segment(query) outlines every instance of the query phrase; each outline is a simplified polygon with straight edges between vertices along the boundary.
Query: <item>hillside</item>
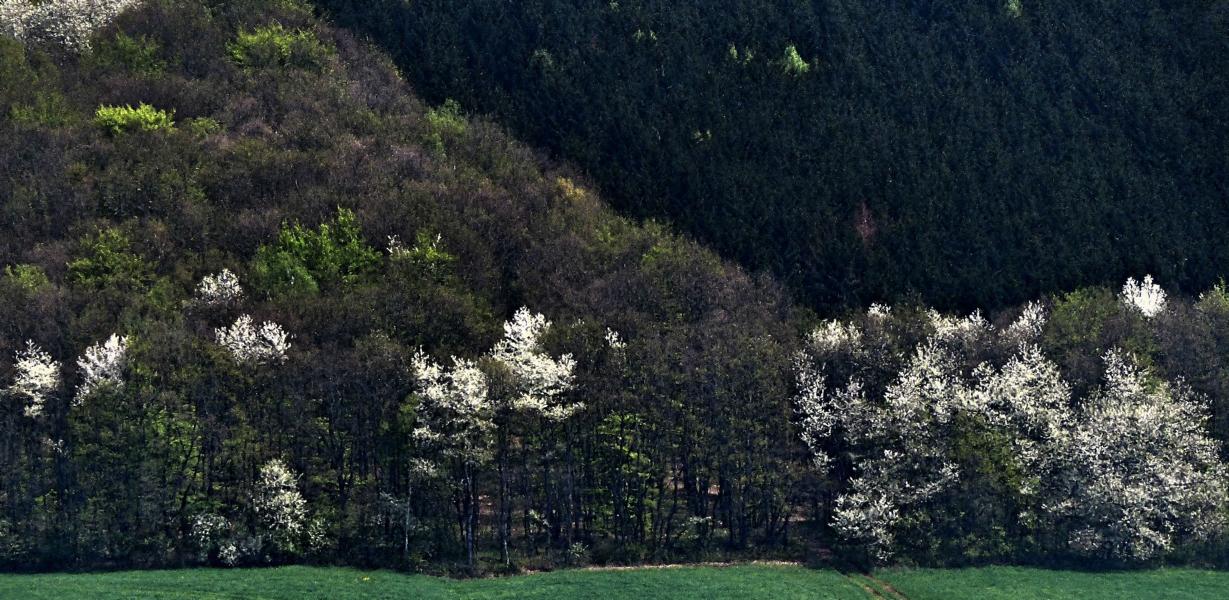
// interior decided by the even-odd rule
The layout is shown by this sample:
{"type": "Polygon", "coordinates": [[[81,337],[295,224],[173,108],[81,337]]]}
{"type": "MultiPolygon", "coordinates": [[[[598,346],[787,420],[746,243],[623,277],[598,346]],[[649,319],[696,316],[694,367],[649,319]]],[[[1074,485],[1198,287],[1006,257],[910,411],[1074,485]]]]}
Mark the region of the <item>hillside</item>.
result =
{"type": "Polygon", "coordinates": [[[0,8],[0,569],[34,571],[192,566],[343,565],[474,576],[596,565],[783,558],[861,570],[881,565],[974,566],[1005,563],[1088,568],[1229,564],[1229,287],[1222,283],[1189,295],[1137,273],[1112,287],[1091,284],[992,312],[954,315],[914,302],[876,304],[824,319],[792,302],[774,278],[745,271],[659,222],[618,216],[574,167],[547,159],[455,101],[421,101],[387,54],[323,20],[302,0],[25,0],[0,8]]]}
{"type": "MultiPolygon", "coordinates": [[[[415,454],[411,359],[418,348],[447,365],[449,356],[477,358],[502,336],[502,324],[525,305],[554,321],[548,345],[556,356],[571,351],[590,414],[574,426],[584,445],[552,447],[516,484],[541,493],[542,517],[535,546],[631,517],[608,514],[626,444],[643,443],[639,456],[659,456],[661,468],[686,463],[698,478],[715,469],[717,456],[746,455],[732,440],[699,441],[754,413],[748,430],[788,430],[787,345],[793,336],[791,309],[772,283],[749,276],[658,226],[639,226],[609,211],[582,181],[541,161],[533,152],[482,120],[469,120],[453,106],[430,107],[416,98],[383,56],[320,22],[294,3],[153,1],[96,33],[92,49],[79,57],[0,38],[0,371],[9,387],[31,342],[68,373],[36,395],[33,388],[5,387],[0,563],[64,565],[79,563],[161,564],[178,560],[198,514],[249,514],[249,490],[262,465],[280,456],[301,481],[313,513],[327,517],[329,545],[320,554],[359,562],[401,560],[403,536],[390,499],[410,496],[414,484],[405,458],[415,454]],[[103,387],[97,400],[82,400],[81,384],[98,374],[73,362],[90,348],[124,358],[124,386],[103,387]],[[265,321],[285,334],[289,350],[257,365],[260,354],[227,353],[221,330],[250,314],[252,326],[226,330],[261,352],[265,321]],[[615,379],[607,329],[628,342],[621,367],[640,374],[632,388],[615,379]],[[564,451],[604,458],[611,467],[567,473],[564,451]],[[585,505],[560,503],[555,479],[565,477],[585,505]],[[740,374],[714,383],[703,367],[740,374]],[[664,426],[689,420],[690,438],[664,426]],[[702,404],[713,410],[694,417],[685,408],[702,404]]],[[[454,557],[459,548],[444,536],[451,521],[451,486],[434,482],[415,495],[416,527],[442,526],[437,537],[416,540],[415,557],[454,557]]],[[[618,494],[660,493],[644,481],[629,482],[618,494]]]]}
{"type": "Polygon", "coordinates": [[[318,0],[340,23],[368,33],[391,53],[420,91],[435,102],[450,98],[495,116],[524,137],[585,168],[623,213],[666,219],[749,268],[772,271],[804,305],[830,310],[915,297],[943,309],[997,308],[1085,285],[1115,285],[1131,274],[1150,272],[1167,285],[1194,293],[1225,275],[1229,256],[1219,237],[1229,221],[1226,205],[1229,79],[1229,5],[1222,1],[1145,0],[1141,2],[990,0],[879,2],[872,0],[746,0],[723,3],[719,11],[703,0],[560,1],[318,0]]]}

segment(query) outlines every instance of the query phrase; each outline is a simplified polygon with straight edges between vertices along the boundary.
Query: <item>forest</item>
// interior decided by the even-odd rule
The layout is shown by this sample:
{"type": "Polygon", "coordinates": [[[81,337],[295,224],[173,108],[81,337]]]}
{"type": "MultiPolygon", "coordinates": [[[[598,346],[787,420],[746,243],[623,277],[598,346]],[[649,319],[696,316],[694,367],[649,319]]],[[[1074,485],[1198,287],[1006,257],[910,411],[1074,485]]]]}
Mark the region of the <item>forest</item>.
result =
{"type": "MultiPolygon", "coordinates": [[[[607,175],[580,157],[539,152],[511,137],[473,96],[420,99],[415,74],[368,38],[330,24],[330,14],[298,0],[54,0],[0,6],[0,568],[8,570],[331,564],[471,575],[579,566],[773,557],[843,566],[1024,564],[1120,567],[1177,563],[1213,566],[1229,564],[1229,286],[1212,278],[1219,250],[1178,231],[1101,273],[1055,272],[1018,286],[961,288],[986,273],[950,273],[949,297],[919,285],[909,295],[859,304],[901,281],[852,257],[846,266],[879,283],[836,277],[844,298],[817,292],[813,304],[796,302],[797,282],[723,256],[661,221],[606,205],[607,175]],[[1180,249],[1194,261],[1182,275],[1147,257],[1180,249]],[[949,306],[984,300],[981,310],[950,311],[949,306]]],[[[1097,227],[1142,236],[1162,222],[1214,228],[1216,171],[1211,140],[1173,142],[1208,155],[1180,166],[1209,176],[1184,181],[1192,207],[1146,202],[1149,212],[1097,227]]],[[[1030,258],[1039,270],[1072,258],[1057,247],[1030,258]]],[[[1081,197],[1125,214],[1135,210],[1125,197],[1081,197]]],[[[1091,215],[1071,215],[1038,235],[1060,235],[1091,215]]],[[[936,208],[927,218],[973,229],[936,208]]],[[[799,57],[798,77],[823,68],[799,57]]],[[[981,240],[1012,253],[994,230],[981,240]]],[[[896,274],[926,270],[901,261],[896,274]]]]}
{"type": "Polygon", "coordinates": [[[752,270],[772,272],[807,307],[829,311],[918,298],[942,310],[1003,309],[1045,294],[1090,285],[1115,285],[1142,272],[1193,295],[1215,283],[1229,257],[1219,235],[1229,221],[1228,193],[1229,4],[1221,0],[1141,0],[1127,4],[1102,0],[905,0],[727,0],[716,11],[707,0],[523,0],[515,2],[488,0],[315,0],[340,24],[366,32],[391,54],[423,97],[435,103],[449,98],[495,116],[523,138],[585,169],[614,207],[627,215],[662,219],[752,270]]]}

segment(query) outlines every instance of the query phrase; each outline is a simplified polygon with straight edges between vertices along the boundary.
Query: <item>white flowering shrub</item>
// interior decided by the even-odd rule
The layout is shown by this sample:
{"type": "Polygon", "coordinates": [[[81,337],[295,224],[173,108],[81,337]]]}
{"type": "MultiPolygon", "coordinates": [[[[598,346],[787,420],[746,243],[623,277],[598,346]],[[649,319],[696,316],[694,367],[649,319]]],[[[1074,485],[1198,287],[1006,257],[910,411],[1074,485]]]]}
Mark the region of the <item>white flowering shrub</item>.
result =
{"type": "Polygon", "coordinates": [[[1120,298],[1125,305],[1141,314],[1147,318],[1152,318],[1164,311],[1167,305],[1167,297],[1165,292],[1159,285],[1155,284],[1151,275],[1146,275],[1140,283],[1133,278],[1128,278],[1121,291],[1120,298]]]}
{"type": "Polygon", "coordinates": [[[959,318],[942,314],[932,309],[927,312],[933,332],[934,338],[942,342],[975,344],[981,340],[993,330],[993,326],[977,311],[963,318],[959,318]]]}
{"type": "Polygon", "coordinates": [[[129,337],[113,335],[105,341],[87,348],[84,354],[78,359],[77,364],[81,379],[74,400],[74,405],[78,405],[93,392],[101,387],[123,385],[122,376],[129,344],[129,337]]]}
{"type": "Polygon", "coordinates": [[[1002,336],[1005,342],[1015,345],[1031,343],[1037,340],[1043,332],[1047,319],[1045,309],[1041,303],[1035,301],[1027,304],[1020,315],[1007,328],[1002,331],[1002,336]]]}
{"type": "Polygon", "coordinates": [[[541,346],[541,337],[552,324],[542,315],[532,313],[526,308],[521,308],[514,315],[513,319],[504,324],[505,337],[492,349],[491,357],[507,366],[514,378],[516,389],[512,404],[513,409],[542,415],[551,420],[562,421],[584,408],[582,403],[576,402],[562,402],[560,398],[574,387],[576,360],[568,353],[556,359],[548,355],[541,346]]]}
{"type": "Polygon", "coordinates": [[[1146,374],[1117,350],[1105,355],[1106,385],[1085,403],[1071,427],[1055,428],[1048,444],[1032,458],[1032,466],[1040,476],[1044,510],[1057,526],[1069,532],[1069,546],[1074,551],[1091,556],[1130,561],[1144,561],[1163,555],[1181,541],[1203,540],[1220,532],[1224,526],[1227,475],[1225,466],[1219,461],[1217,444],[1206,435],[1207,409],[1186,391],[1146,380],[1146,374]]]}
{"type": "Polygon", "coordinates": [[[975,397],[959,377],[952,354],[933,339],[919,347],[906,368],[878,401],[868,398],[861,383],[855,379],[842,388],[828,389],[820,368],[803,356],[796,357],[799,392],[796,402],[801,418],[803,439],[814,452],[816,465],[824,468],[834,460],[822,450],[826,437],[841,436],[858,472],[850,482],[850,490],[838,498],[832,525],[845,540],[865,546],[875,560],[885,560],[892,554],[896,522],[909,511],[919,507],[959,478],[957,467],[948,459],[955,436],[950,434],[956,412],[969,409],[975,397]]]}
{"type": "Polygon", "coordinates": [[[42,414],[46,402],[61,384],[61,365],[32,341],[27,341],[25,349],[16,352],[14,365],[15,375],[13,384],[8,388],[10,393],[24,401],[24,413],[30,417],[36,417],[42,414]]]}
{"type": "MultiPolygon", "coordinates": [[[[804,352],[794,358],[798,390],[795,400],[802,434],[819,469],[826,471],[841,457],[849,461],[852,475],[834,505],[831,526],[849,543],[865,548],[869,555],[881,561],[891,557],[907,527],[931,521],[945,495],[967,477],[986,477],[982,471],[961,472],[962,439],[999,440],[998,450],[1007,453],[996,466],[1019,474],[997,479],[1016,487],[975,493],[1016,495],[1011,501],[1022,507],[1016,526],[1041,527],[1063,538],[1065,551],[1119,561],[1146,561],[1160,556],[1184,542],[1204,540],[1223,531],[1229,481],[1216,444],[1208,435],[1206,407],[1181,388],[1152,381],[1118,351],[1105,355],[1105,386],[1077,403],[1056,364],[1045,357],[1037,345],[1019,340],[1036,336],[1044,315],[1035,304],[1008,330],[1018,350],[1000,367],[984,362],[966,374],[959,365],[955,351],[936,336],[923,343],[880,397],[871,397],[856,376],[841,387],[833,387],[824,375],[824,363],[804,352]]],[[[988,497],[981,502],[998,505],[1004,500],[988,497]]]]}
{"type": "Polygon", "coordinates": [[[194,300],[200,305],[213,307],[234,305],[242,299],[244,292],[237,276],[231,270],[223,268],[219,273],[203,277],[195,289],[194,300]]]}
{"type": "Polygon", "coordinates": [[[308,526],[306,501],[298,489],[298,476],[289,469],[282,460],[272,459],[261,468],[253,501],[253,507],[258,519],[261,533],[268,534],[278,551],[293,553],[301,551],[300,541],[308,526]]]}
{"type": "Polygon", "coordinates": [[[813,351],[822,356],[844,351],[849,352],[856,352],[860,347],[862,336],[862,332],[854,322],[846,323],[835,320],[823,322],[807,336],[807,342],[813,351]]]}
{"type": "Polygon", "coordinates": [[[216,330],[216,342],[228,351],[236,361],[242,364],[255,364],[280,363],[285,361],[290,347],[289,335],[278,324],[271,322],[264,322],[258,328],[250,315],[241,315],[231,327],[220,328],[216,330]]]}
{"type": "Polygon", "coordinates": [[[10,35],[24,41],[55,44],[71,51],[88,51],[91,37],[95,31],[114,20],[124,10],[139,3],[140,0],[3,0],[0,4],[0,33],[10,35]]]}
{"type": "Polygon", "coordinates": [[[886,320],[891,317],[892,309],[890,306],[878,303],[872,303],[869,308],[868,306],[867,315],[871,320],[880,321],[886,320]]]}

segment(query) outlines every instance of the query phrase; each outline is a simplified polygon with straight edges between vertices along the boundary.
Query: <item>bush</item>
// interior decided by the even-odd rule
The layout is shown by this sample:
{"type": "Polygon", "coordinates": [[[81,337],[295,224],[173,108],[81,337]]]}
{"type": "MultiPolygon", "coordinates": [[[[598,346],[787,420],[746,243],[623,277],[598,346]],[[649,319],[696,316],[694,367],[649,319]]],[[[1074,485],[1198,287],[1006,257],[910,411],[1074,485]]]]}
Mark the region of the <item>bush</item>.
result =
{"type": "Polygon", "coordinates": [[[103,106],[98,109],[95,116],[95,124],[112,135],[119,135],[125,132],[171,130],[174,126],[173,116],[174,111],[166,111],[155,108],[147,104],[142,103],[136,108],[129,106],[120,107],[112,106],[103,106]]]}
{"type": "Polygon", "coordinates": [[[113,38],[100,45],[94,50],[93,57],[97,64],[104,67],[124,69],[141,76],[153,76],[164,72],[166,64],[159,56],[159,48],[158,43],[144,35],[133,37],[120,32],[113,38]]]}
{"type": "Polygon", "coordinates": [[[241,31],[235,41],[228,45],[229,57],[242,68],[277,68],[286,67],[316,69],[323,65],[329,51],[312,32],[301,30],[287,31],[280,23],[247,31],[241,31]]]}
{"type": "Polygon", "coordinates": [[[359,226],[353,212],[340,208],[333,222],[322,223],[315,231],[303,227],[298,223],[282,227],[276,243],[260,247],[254,260],[253,271],[257,285],[272,294],[317,294],[321,289],[353,284],[374,270],[380,260],[380,255],[363,241],[359,226]]]}

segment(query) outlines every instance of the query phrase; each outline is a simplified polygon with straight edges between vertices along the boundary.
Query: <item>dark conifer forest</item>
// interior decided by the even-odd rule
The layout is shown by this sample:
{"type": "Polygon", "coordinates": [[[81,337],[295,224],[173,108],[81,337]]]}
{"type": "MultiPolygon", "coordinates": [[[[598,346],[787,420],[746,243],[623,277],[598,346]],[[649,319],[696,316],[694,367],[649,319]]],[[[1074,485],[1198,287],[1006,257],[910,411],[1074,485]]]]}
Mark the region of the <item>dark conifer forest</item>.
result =
{"type": "Polygon", "coordinates": [[[503,2],[231,0],[21,0],[0,4],[0,570],[45,570],[312,563],[473,575],[578,566],[769,558],[836,566],[1026,564],[1091,568],[1229,564],[1229,292],[1226,275],[1226,4],[1222,2],[824,2],[503,2]]]}
{"type": "Polygon", "coordinates": [[[1087,284],[1114,284],[1140,271],[1193,293],[1217,281],[1229,256],[1220,236],[1229,221],[1229,122],[1229,4],[1210,0],[1083,1],[976,0],[883,2],[872,0],[638,0],[592,1],[316,0],[341,23],[367,33],[387,49],[424,97],[436,103],[448,98],[498,117],[516,133],[587,170],[615,207],[630,215],[666,220],[745,266],[774,273],[803,304],[827,310],[914,297],[944,309],[998,308],[1087,284]]]}

